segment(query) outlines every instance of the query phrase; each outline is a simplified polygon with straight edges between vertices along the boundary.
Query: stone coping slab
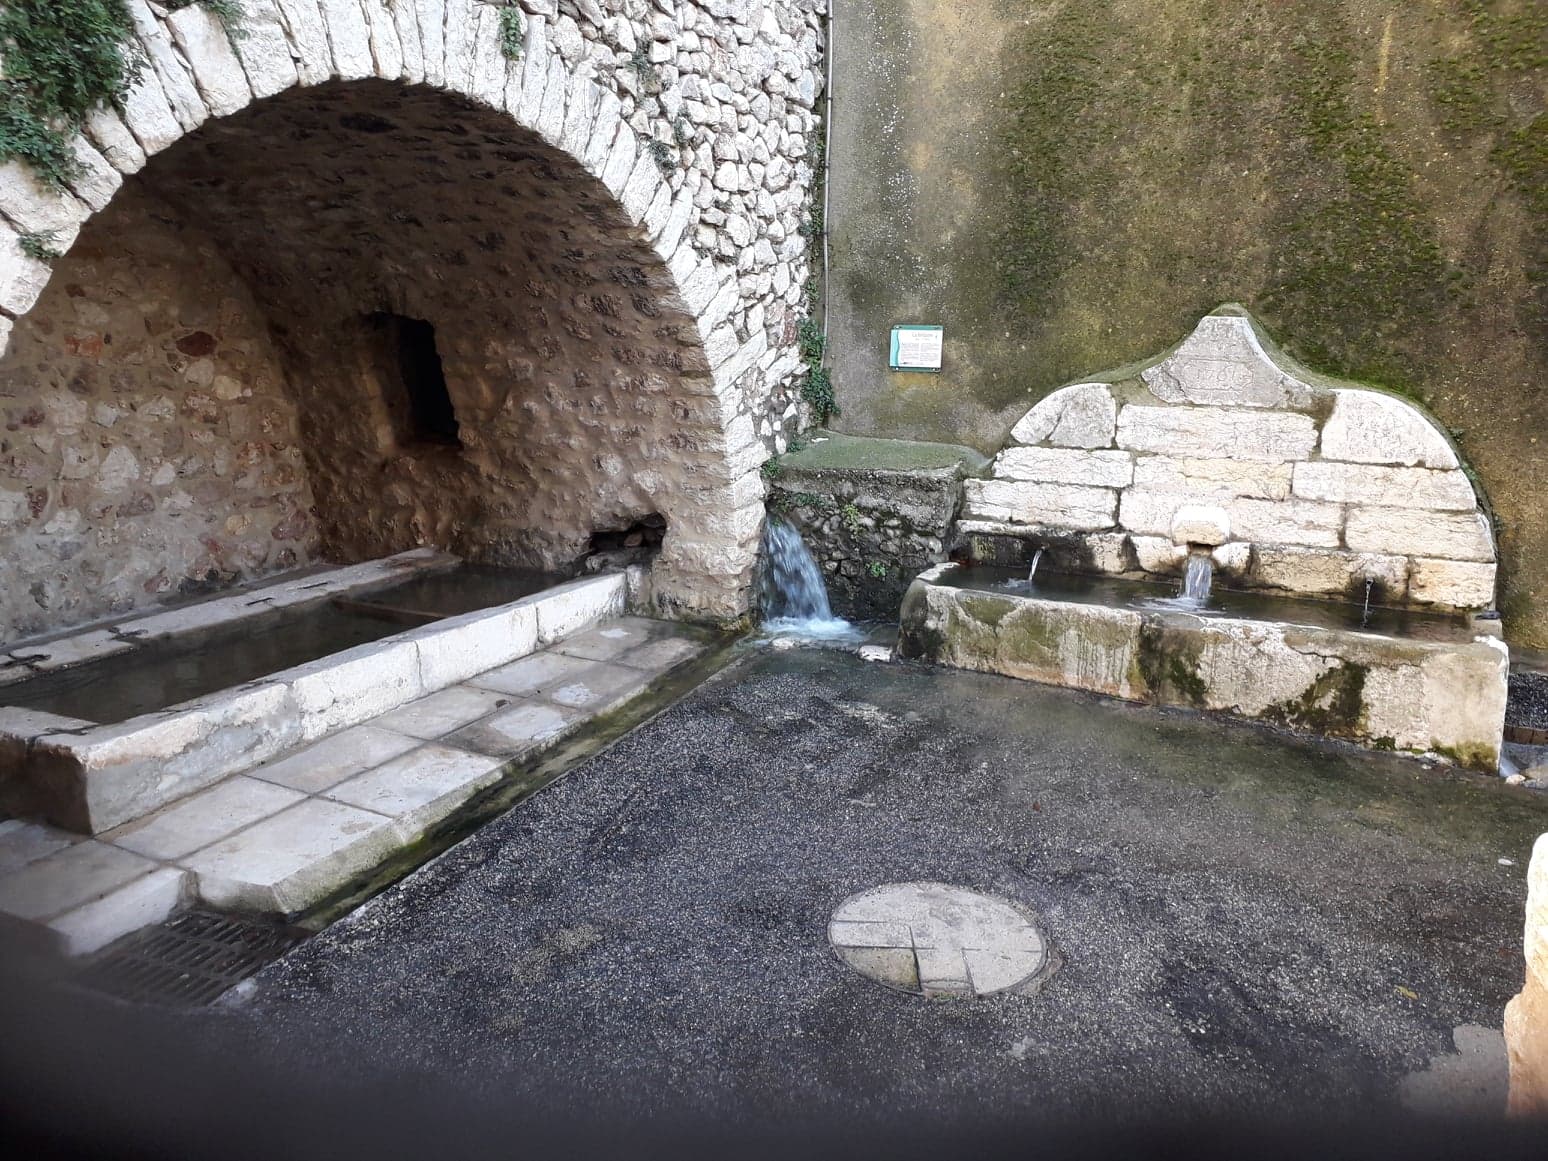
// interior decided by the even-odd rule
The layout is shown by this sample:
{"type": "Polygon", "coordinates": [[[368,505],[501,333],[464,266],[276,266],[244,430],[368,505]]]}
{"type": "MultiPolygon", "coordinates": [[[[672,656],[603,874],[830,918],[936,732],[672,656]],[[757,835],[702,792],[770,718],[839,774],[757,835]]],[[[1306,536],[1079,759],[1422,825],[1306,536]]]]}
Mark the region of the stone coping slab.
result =
{"type": "Polygon", "coordinates": [[[93,839],[43,824],[13,819],[0,822],[0,918],[41,929],[67,954],[84,954],[167,915],[193,898],[209,906],[290,918],[360,879],[501,780],[516,762],[533,758],[596,719],[644,693],[651,683],[708,648],[702,635],[684,626],[625,616],[575,634],[579,650],[591,653],[596,642],[623,643],[623,656],[608,661],[560,653],[564,640],[524,659],[287,752],[93,839]],[[549,675],[515,695],[482,685],[517,665],[549,675]]]}
{"type": "Polygon", "coordinates": [[[484,671],[520,658],[601,618],[623,612],[627,580],[619,573],[574,580],[510,603],[444,619],[269,675],[260,680],[117,723],[99,724],[14,708],[0,708],[0,765],[8,803],[15,814],[38,814],[68,829],[94,834],[116,827],[301,744],[369,720],[484,671]]]}
{"type": "Polygon", "coordinates": [[[921,575],[911,587],[902,606],[899,655],[1155,704],[1223,712],[1346,740],[1375,749],[1439,754],[1474,769],[1496,771],[1503,740],[1509,657],[1504,641],[1482,629],[1468,641],[1436,641],[1240,617],[1068,601],[958,587],[947,583],[960,566],[948,563],[921,575]]]}

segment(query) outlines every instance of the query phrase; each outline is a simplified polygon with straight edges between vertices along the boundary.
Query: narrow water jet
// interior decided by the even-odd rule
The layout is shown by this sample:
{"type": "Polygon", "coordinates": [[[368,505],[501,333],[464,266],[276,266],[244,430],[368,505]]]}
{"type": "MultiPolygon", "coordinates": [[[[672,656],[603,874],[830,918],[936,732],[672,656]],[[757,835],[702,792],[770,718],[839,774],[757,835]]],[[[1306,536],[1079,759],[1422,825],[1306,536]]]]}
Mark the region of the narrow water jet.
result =
{"type": "Polygon", "coordinates": [[[1213,561],[1208,552],[1195,552],[1190,554],[1187,563],[1182,594],[1184,599],[1201,607],[1207,604],[1212,586],[1213,561]]]}

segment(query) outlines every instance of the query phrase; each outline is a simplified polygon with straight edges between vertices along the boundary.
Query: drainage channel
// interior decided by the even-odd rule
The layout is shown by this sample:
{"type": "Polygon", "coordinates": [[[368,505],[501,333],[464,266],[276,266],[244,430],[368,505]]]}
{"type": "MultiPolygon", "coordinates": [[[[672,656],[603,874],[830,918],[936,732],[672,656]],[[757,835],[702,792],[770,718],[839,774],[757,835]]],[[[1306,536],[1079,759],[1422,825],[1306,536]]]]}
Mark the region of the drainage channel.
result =
{"type": "Polygon", "coordinates": [[[650,689],[548,750],[510,765],[501,781],[386,862],[310,910],[285,922],[192,909],[130,935],[90,957],[71,981],[76,986],[127,1002],[173,1007],[206,1006],[311,936],[344,916],[605,749],[709,679],[733,660],[741,636],[705,633],[716,642],[708,651],[663,675],[650,689]]]}

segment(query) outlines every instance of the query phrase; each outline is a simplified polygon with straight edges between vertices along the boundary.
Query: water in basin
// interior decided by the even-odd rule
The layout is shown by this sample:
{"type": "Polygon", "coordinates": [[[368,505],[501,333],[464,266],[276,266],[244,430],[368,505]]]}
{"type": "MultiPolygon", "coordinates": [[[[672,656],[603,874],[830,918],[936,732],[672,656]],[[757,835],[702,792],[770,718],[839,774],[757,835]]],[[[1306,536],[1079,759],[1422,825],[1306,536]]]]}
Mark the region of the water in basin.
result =
{"type": "Polygon", "coordinates": [[[1422,640],[1466,642],[1476,635],[1465,617],[1373,606],[1368,609],[1349,603],[1285,597],[1213,587],[1202,603],[1178,600],[1179,588],[1176,584],[1054,572],[1040,568],[1031,582],[1019,570],[985,567],[951,569],[938,583],[946,586],[1031,597],[1048,600],[1133,609],[1140,612],[1184,612],[1192,615],[1269,621],[1422,640]]]}
{"type": "Polygon", "coordinates": [[[351,606],[366,612],[369,607],[389,612],[398,611],[425,619],[453,616],[511,602],[543,591],[563,582],[564,577],[534,570],[512,569],[474,564],[459,564],[455,568],[425,572],[377,589],[349,594],[351,606]]]}

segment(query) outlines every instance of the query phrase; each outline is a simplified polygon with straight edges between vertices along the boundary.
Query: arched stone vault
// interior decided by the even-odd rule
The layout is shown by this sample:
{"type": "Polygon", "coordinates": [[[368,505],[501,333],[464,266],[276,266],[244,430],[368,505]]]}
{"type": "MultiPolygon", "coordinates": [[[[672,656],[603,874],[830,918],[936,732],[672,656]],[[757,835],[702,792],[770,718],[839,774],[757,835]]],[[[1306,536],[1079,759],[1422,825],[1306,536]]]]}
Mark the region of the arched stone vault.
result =
{"type": "MultiPolygon", "coordinates": [[[[284,560],[260,547],[230,571],[253,571],[307,557],[314,543],[356,557],[429,542],[479,557],[553,565],[580,552],[591,529],[620,527],[656,511],[669,525],[652,584],[663,612],[729,618],[745,611],[763,504],[758,468],[768,453],[753,422],[798,364],[793,351],[770,349],[771,327],[749,325],[749,301],[762,289],[695,245],[703,186],[666,175],[655,151],[625,119],[615,90],[565,62],[539,17],[529,17],[524,54],[509,62],[498,46],[498,8],[463,0],[384,4],[347,0],[244,0],[246,36],[234,40],[199,6],[160,16],[130,0],[149,65],[121,112],[99,111],[74,145],[82,170],[67,193],[41,187],[18,162],[0,168],[0,350],[4,403],[23,407],[40,446],[59,417],[89,424],[68,396],[113,366],[108,319],[82,310],[83,282],[134,283],[134,261],[154,264],[171,237],[195,254],[205,290],[186,290],[161,349],[137,349],[120,328],[118,352],[170,360],[182,409],[230,425],[227,471],[261,481],[262,527],[294,546],[284,560]],[[381,311],[431,322],[461,426],[462,450],[398,447],[378,389],[366,318],[381,311]],[[268,331],[236,334],[234,368],[199,318],[242,312],[249,300],[268,321],[268,331]],[[18,399],[18,384],[46,379],[45,355],[63,350],[83,365],[69,382],[41,383],[53,402],[18,399]],[[52,265],[23,254],[20,237],[42,233],[67,255],[52,265]],[[298,448],[304,448],[309,481],[295,481],[298,448]],[[300,528],[309,499],[315,501],[316,526],[300,528]]],[[[111,418],[77,466],[81,477],[127,494],[94,498],[85,521],[131,526],[149,465],[112,453],[111,418]]],[[[54,615],[77,620],[96,611],[87,600],[54,615]]],[[[34,628],[7,611],[5,636],[34,628]]],[[[205,503],[191,487],[184,507],[205,503]]]]}

